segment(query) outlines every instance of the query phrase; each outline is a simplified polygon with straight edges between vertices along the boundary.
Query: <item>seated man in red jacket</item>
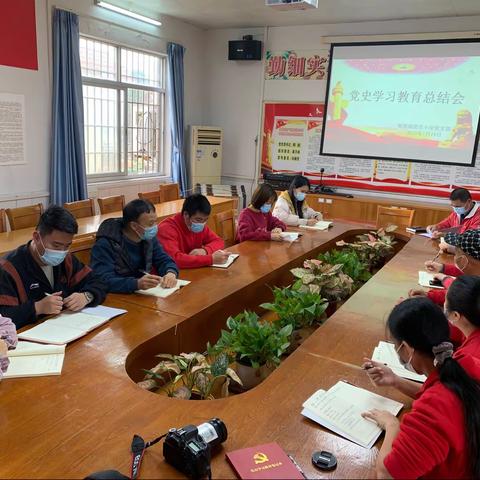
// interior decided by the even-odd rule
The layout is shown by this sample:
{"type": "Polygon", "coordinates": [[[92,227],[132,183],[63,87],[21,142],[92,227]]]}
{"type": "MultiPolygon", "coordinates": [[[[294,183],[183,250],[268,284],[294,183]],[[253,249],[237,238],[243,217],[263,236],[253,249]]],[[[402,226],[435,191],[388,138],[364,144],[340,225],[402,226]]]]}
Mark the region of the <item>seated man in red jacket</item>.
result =
{"type": "Polygon", "coordinates": [[[161,222],[159,226],[157,237],[164,249],[173,259],[180,269],[202,267],[225,263],[229,257],[229,252],[223,251],[224,241],[206,226],[211,210],[211,206],[207,198],[200,194],[193,194],[185,199],[181,212],[161,222]]]}
{"type": "Polygon", "coordinates": [[[468,230],[476,229],[480,227],[480,203],[474,202],[469,191],[463,188],[457,188],[452,191],[450,195],[450,200],[453,211],[446,219],[435,225],[429,225],[426,230],[431,233],[433,238],[438,238],[444,235],[443,231],[450,229],[457,229],[455,233],[463,233],[468,230]]]}

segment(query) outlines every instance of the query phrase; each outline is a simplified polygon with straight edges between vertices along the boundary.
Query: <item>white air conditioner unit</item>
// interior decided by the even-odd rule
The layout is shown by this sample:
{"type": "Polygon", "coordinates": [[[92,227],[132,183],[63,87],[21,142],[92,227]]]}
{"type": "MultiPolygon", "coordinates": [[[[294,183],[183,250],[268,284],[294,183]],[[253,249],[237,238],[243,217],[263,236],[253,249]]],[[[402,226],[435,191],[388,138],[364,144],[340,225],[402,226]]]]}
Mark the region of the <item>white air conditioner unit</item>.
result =
{"type": "Polygon", "coordinates": [[[282,11],[293,10],[303,10],[307,9],[318,8],[318,0],[265,0],[265,5],[282,11]]]}
{"type": "Polygon", "coordinates": [[[192,186],[198,183],[221,184],[222,155],[223,137],[222,128],[205,126],[191,126],[190,139],[190,162],[191,182],[192,186]]]}

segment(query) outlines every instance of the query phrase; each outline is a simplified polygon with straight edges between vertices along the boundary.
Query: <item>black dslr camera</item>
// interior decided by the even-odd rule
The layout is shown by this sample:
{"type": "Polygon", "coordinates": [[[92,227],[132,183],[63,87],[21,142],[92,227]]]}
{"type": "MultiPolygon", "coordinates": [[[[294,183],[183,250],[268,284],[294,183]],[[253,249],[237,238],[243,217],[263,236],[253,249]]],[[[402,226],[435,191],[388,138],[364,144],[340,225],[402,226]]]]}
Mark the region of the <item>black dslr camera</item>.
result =
{"type": "Polygon", "coordinates": [[[170,429],[165,439],[163,447],[163,453],[166,461],[173,466],[191,478],[199,479],[207,477],[211,479],[210,459],[211,461],[211,449],[225,441],[228,435],[226,426],[220,419],[215,418],[198,426],[188,425],[179,429],[170,429]]]}

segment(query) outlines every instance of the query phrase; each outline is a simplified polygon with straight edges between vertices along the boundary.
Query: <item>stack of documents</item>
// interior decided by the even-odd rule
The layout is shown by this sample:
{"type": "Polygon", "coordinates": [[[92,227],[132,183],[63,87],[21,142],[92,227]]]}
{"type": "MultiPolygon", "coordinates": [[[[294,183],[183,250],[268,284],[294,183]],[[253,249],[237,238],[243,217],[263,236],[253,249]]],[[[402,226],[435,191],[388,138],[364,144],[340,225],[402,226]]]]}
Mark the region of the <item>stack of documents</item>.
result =
{"type": "Polygon", "coordinates": [[[239,254],[230,254],[228,260],[223,264],[212,264],[212,267],[221,268],[228,268],[239,256],[239,254]]]}
{"type": "Polygon", "coordinates": [[[360,414],[373,409],[386,410],[396,416],[404,405],[400,403],[344,382],[340,381],[327,391],[319,390],[308,399],[303,405],[301,414],[347,439],[365,448],[371,448],[379,437],[382,431],[375,422],[363,418],[360,414]]]}
{"type": "Polygon", "coordinates": [[[191,281],[181,280],[177,280],[177,285],[172,288],[164,288],[159,286],[144,290],[137,290],[136,294],[137,293],[155,296],[161,298],[165,298],[177,291],[182,287],[189,284],[191,281]]]}

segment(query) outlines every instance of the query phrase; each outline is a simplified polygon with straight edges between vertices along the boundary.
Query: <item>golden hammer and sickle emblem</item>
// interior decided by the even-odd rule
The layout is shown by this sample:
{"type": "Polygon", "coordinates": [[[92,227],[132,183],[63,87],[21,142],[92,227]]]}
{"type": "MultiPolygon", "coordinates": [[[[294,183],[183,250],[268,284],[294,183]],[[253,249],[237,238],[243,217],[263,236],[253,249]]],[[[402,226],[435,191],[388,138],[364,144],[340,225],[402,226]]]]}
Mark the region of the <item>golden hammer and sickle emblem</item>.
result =
{"type": "Polygon", "coordinates": [[[269,461],[268,457],[264,453],[258,452],[253,457],[256,465],[257,464],[261,464],[269,461]]]}

